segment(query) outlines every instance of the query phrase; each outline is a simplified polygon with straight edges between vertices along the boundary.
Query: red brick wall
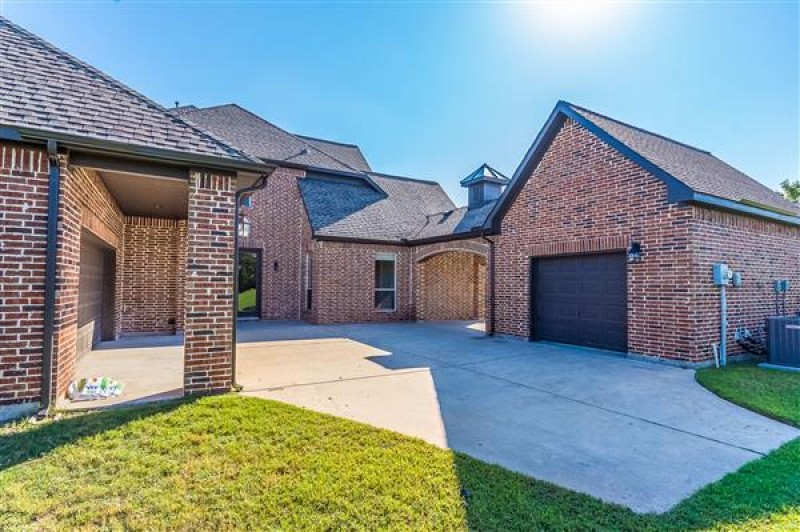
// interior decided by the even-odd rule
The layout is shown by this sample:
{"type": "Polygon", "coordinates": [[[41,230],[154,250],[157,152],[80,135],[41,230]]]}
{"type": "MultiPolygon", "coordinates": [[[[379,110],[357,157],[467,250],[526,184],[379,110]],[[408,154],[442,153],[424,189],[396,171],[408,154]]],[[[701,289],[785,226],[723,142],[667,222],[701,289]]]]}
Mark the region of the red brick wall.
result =
{"type": "Polygon", "coordinates": [[[409,281],[411,255],[409,247],[386,245],[323,241],[316,241],[314,245],[313,258],[313,308],[311,312],[311,321],[319,323],[366,322],[405,320],[414,319],[414,298],[409,281]],[[378,253],[393,253],[397,254],[396,273],[397,277],[396,310],[392,312],[381,311],[374,308],[374,278],[375,258],[378,253]]]}
{"type": "Polygon", "coordinates": [[[232,386],[233,295],[235,215],[235,177],[192,171],[190,176],[187,236],[185,299],[184,390],[188,394],[217,392],[230,390],[232,386]]]}
{"type": "MultiPolygon", "coordinates": [[[[80,243],[82,230],[87,229],[114,249],[119,250],[123,235],[123,216],[116,202],[95,172],[75,167],[67,167],[66,159],[62,159],[58,233],[56,309],[53,368],[55,397],[63,396],[69,383],[75,376],[78,296],[80,271],[80,243]]],[[[120,327],[119,314],[115,318],[116,330],[120,327]]],[[[118,262],[121,254],[117,252],[118,262]]]]}
{"type": "Polygon", "coordinates": [[[178,289],[184,276],[185,262],[185,220],[176,220],[136,217],[125,217],[123,254],[124,260],[123,272],[117,274],[122,277],[122,293],[117,295],[122,301],[121,334],[173,334],[182,326],[182,292],[178,289]]]}
{"type": "Polygon", "coordinates": [[[487,264],[489,252],[489,246],[486,240],[482,238],[473,238],[469,239],[446,241],[413,246],[412,251],[414,259],[413,289],[415,294],[415,305],[414,312],[417,319],[486,319],[486,307],[488,300],[487,287],[488,283],[487,264]],[[450,305],[452,311],[445,314],[441,314],[442,318],[423,317],[425,310],[419,307],[420,298],[438,298],[444,300],[431,303],[442,308],[449,306],[446,300],[450,297],[450,292],[438,293],[434,290],[424,290],[423,283],[424,274],[422,268],[428,258],[444,252],[458,252],[470,254],[484,258],[477,262],[477,268],[471,268],[465,289],[472,295],[472,301],[464,300],[468,307],[474,309],[467,318],[455,317],[448,318],[443,316],[463,316],[467,314],[455,305],[450,305]],[[470,286],[475,286],[478,290],[473,290],[470,286]]]}
{"type": "Polygon", "coordinates": [[[239,247],[262,249],[262,259],[261,318],[270,320],[297,319],[302,317],[303,265],[304,250],[309,248],[308,222],[297,182],[305,173],[299,170],[279,168],[269,177],[265,188],[254,193],[252,199],[252,207],[241,207],[240,216],[248,219],[251,224],[251,237],[239,239],[239,247]]]}
{"type": "Polygon", "coordinates": [[[662,182],[621,155],[572,121],[567,120],[505,216],[497,241],[496,260],[495,324],[497,333],[529,336],[529,257],[611,250],[624,250],[630,241],[640,241],[644,250],[643,262],[628,264],[628,343],[630,352],[689,361],[695,360],[696,352],[690,335],[693,325],[691,315],[692,254],[689,241],[689,230],[692,213],[691,207],[671,205],[666,202],[666,187],[662,182]]]}
{"type": "Polygon", "coordinates": [[[775,300],[772,283],[778,279],[789,279],[792,285],[787,298],[786,310],[790,313],[800,313],[800,229],[744,216],[695,206],[691,223],[693,258],[693,271],[691,289],[694,296],[690,318],[693,324],[694,358],[703,359],[711,356],[710,343],[719,341],[720,318],[719,289],[713,286],[711,270],[715,262],[727,263],[733,270],[743,272],[743,287],[728,289],[728,354],[736,354],[742,351],[733,339],[736,328],[745,327],[754,332],[763,327],[765,318],[775,314],[775,300]]]}
{"type": "Polygon", "coordinates": [[[450,251],[433,255],[421,261],[418,268],[416,318],[420,320],[463,320],[482,319],[484,315],[484,301],[485,293],[484,286],[486,281],[485,270],[486,260],[484,256],[464,251],[450,251]]]}
{"type": "Polygon", "coordinates": [[[0,404],[40,400],[41,373],[47,210],[48,162],[46,153],[40,150],[9,144],[0,144],[0,404]]]}

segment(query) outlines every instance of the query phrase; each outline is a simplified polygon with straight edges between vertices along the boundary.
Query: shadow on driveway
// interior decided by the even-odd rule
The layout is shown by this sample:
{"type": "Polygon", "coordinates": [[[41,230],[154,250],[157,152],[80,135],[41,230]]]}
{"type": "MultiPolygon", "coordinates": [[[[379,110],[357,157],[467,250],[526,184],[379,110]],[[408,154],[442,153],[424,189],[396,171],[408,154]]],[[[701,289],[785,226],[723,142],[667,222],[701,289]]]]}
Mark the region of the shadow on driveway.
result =
{"type": "Polygon", "coordinates": [[[240,328],[236,377],[247,395],[275,399],[405,433],[538,478],[643,512],[664,512],[699,489],[800,435],[796,430],[721,400],[694,382],[694,371],[632,360],[597,350],[484,336],[475,324],[463,322],[317,326],[298,323],[258,322],[240,328]]]}

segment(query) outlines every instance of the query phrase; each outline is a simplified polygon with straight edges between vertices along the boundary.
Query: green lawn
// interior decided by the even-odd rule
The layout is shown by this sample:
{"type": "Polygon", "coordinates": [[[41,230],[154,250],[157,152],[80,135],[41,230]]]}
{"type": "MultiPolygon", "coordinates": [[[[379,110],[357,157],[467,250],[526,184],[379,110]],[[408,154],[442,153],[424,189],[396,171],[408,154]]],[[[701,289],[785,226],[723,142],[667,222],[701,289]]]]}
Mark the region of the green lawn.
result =
{"type": "Polygon", "coordinates": [[[697,380],[704,386],[727,400],[772,418],[800,427],[800,373],[758,368],[755,364],[739,364],[720,369],[704,369],[697,372],[697,380]]]}
{"type": "Polygon", "coordinates": [[[251,288],[242,292],[238,296],[238,308],[239,312],[248,312],[253,311],[256,307],[256,288],[251,288]]]}
{"type": "Polygon", "coordinates": [[[792,529],[800,527],[800,444],[794,442],[704,489],[665,515],[643,515],[454,453],[405,436],[272,401],[229,395],[96,412],[36,425],[13,425],[0,430],[0,530],[97,528],[150,530],[157,529],[201,530],[243,528],[298,530],[386,529],[423,530],[702,530],[792,529]]]}

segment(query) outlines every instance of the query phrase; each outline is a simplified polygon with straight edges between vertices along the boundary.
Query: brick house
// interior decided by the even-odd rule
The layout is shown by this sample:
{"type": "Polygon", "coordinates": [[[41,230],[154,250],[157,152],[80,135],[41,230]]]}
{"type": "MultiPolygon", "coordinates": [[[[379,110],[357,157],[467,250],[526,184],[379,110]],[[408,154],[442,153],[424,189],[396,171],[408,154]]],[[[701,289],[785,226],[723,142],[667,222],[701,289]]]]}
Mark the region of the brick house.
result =
{"type": "Polygon", "coordinates": [[[263,319],[301,319],[316,323],[361,322],[424,319],[434,320],[481,319],[485,313],[488,242],[482,238],[485,222],[508,179],[485,164],[461,182],[469,190],[470,204],[457,209],[438,183],[374,172],[358,146],[292,134],[235,104],[208,107],[184,106],[173,111],[188,121],[278,167],[263,189],[250,194],[241,209],[239,244],[240,254],[240,315],[263,319]],[[247,271],[243,265],[247,262],[255,265],[247,271]]]}
{"type": "Polygon", "coordinates": [[[202,393],[230,389],[233,381],[234,331],[233,283],[237,195],[265,178],[275,167],[222,141],[175,116],[161,106],[0,17],[0,283],[0,404],[40,401],[44,407],[63,394],[75,374],[76,358],[98,341],[130,334],[184,333],[184,393],[202,393]]]}
{"type": "Polygon", "coordinates": [[[493,328],[496,332],[529,338],[581,344],[688,364],[707,363],[712,359],[712,343],[720,342],[720,290],[712,283],[712,264],[723,263],[743,275],[742,287],[729,289],[727,343],[731,354],[742,353],[734,338],[737,329],[759,330],[767,316],[775,313],[774,280],[789,279],[794,287],[787,296],[787,312],[800,312],[800,216],[798,206],[707,152],[560,101],[516,172],[506,193],[491,214],[496,254],[493,328]]]}
{"type": "Polygon", "coordinates": [[[206,393],[230,390],[235,375],[236,318],[299,320],[321,323],[415,320],[486,319],[487,332],[598,347],[686,364],[708,363],[720,329],[719,289],[712,284],[711,264],[725,263],[743,275],[743,286],[729,290],[729,352],[737,354],[736,328],[757,329],[774,309],[773,281],[791,280],[787,311],[800,311],[800,209],[708,153],[569,104],[559,103],[510,181],[485,164],[460,182],[469,190],[469,205],[457,208],[438,183],[374,172],[358,146],[293,134],[236,105],[167,109],[0,17],[0,405],[38,401],[45,407],[65,393],[79,357],[97,342],[132,335],[184,334],[183,393],[206,393]]]}

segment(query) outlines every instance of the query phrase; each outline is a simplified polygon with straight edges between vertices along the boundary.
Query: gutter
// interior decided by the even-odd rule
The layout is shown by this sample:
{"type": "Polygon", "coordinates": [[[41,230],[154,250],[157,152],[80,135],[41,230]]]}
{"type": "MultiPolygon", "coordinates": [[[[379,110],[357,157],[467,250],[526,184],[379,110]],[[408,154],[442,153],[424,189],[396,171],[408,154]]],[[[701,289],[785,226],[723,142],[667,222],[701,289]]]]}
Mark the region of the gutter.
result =
{"type": "Polygon", "coordinates": [[[440,242],[464,240],[478,237],[482,237],[487,234],[495,234],[482,229],[473,229],[468,232],[427,238],[423,239],[410,239],[390,240],[370,239],[329,235],[311,234],[314,240],[324,241],[354,243],[400,246],[410,247],[440,242]]]}
{"type": "Polygon", "coordinates": [[[239,160],[220,156],[202,155],[169,149],[149,147],[117,141],[102,140],[74,135],[15,126],[0,128],[0,138],[13,137],[7,140],[28,141],[38,143],[54,141],[88,153],[123,156],[129,158],[151,161],[158,161],[166,164],[196,166],[213,170],[229,171],[233,170],[251,172],[263,172],[271,166],[270,164],[243,159],[239,160]]]}
{"type": "Polygon", "coordinates": [[[60,183],[60,167],[58,157],[58,143],[53,139],[47,141],[47,147],[49,166],[46,261],[45,280],[42,366],[41,389],[41,404],[39,416],[44,418],[50,410],[53,391],[52,375],[56,288],[57,237],[58,219],[58,210],[60,183]]]}
{"type": "Polygon", "coordinates": [[[235,199],[234,222],[234,260],[233,277],[232,318],[233,322],[232,335],[232,357],[231,361],[232,381],[232,386],[234,389],[238,388],[236,381],[237,338],[238,309],[239,273],[239,213],[241,197],[246,193],[254,192],[265,188],[267,184],[268,178],[271,173],[261,175],[255,183],[250,187],[241,189],[236,192],[235,199]]]}

